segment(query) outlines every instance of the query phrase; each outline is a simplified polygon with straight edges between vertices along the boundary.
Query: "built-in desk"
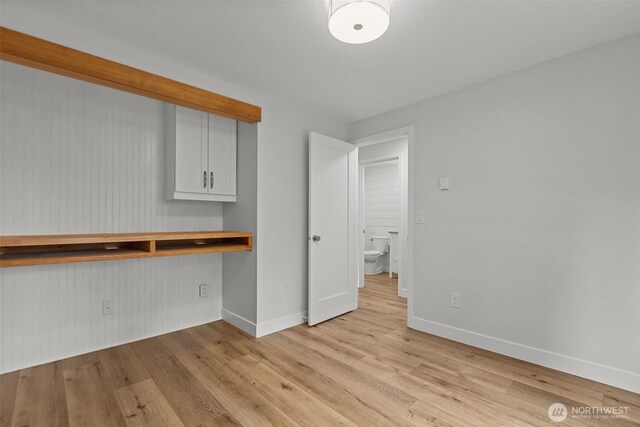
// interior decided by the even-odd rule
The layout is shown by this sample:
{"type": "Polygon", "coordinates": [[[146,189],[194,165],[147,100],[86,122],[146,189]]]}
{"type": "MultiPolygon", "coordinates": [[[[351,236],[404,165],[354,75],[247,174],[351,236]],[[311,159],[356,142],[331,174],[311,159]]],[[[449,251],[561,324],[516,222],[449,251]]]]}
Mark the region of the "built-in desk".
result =
{"type": "Polygon", "coordinates": [[[225,231],[199,231],[195,232],[124,233],[120,234],[39,235],[13,236],[0,236],[0,267],[29,266],[35,265],[101,261],[211,253],[242,251],[251,251],[253,247],[253,234],[249,232],[225,231]]]}

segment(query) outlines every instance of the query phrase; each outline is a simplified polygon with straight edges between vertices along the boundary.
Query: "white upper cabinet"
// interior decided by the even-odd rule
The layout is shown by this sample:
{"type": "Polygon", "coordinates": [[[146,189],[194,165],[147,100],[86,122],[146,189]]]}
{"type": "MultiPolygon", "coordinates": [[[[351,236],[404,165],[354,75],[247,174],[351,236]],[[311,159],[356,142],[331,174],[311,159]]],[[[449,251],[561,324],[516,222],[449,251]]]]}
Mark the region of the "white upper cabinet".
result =
{"type": "Polygon", "coordinates": [[[208,184],[208,178],[206,174],[208,170],[208,147],[207,124],[207,114],[185,108],[177,107],[175,111],[175,131],[174,135],[175,145],[175,192],[207,194],[208,184]]]}
{"type": "Polygon", "coordinates": [[[235,120],[213,115],[209,115],[208,120],[208,137],[209,143],[208,162],[210,170],[210,182],[209,193],[212,194],[236,196],[236,182],[237,124],[235,120]]]}
{"type": "Polygon", "coordinates": [[[192,200],[236,202],[236,180],[237,124],[235,120],[229,119],[174,105],[167,105],[166,182],[166,199],[171,200],[192,200]]]}

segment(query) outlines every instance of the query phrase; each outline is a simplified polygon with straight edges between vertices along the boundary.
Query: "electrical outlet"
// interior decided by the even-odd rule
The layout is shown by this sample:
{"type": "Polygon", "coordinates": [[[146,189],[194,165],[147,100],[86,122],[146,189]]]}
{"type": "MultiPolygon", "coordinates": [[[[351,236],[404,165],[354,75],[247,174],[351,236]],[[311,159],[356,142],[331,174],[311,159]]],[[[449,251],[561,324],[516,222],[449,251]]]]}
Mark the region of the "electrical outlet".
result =
{"type": "Polygon", "coordinates": [[[105,315],[113,315],[114,313],[114,303],[112,299],[108,299],[110,300],[103,300],[102,303],[102,314],[105,315]]]}
{"type": "Polygon", "coordinates": [[[461,295],[456,293],[451,293],[450,296],[450,306],[454,308],[461,308],[461,295]]]}
{"type": "Polygon", "coordinates": [[[439,189],[442,191],[448,191],[450,188],[450,182],[449,177],[441,177],[439,180],[439,189]]]}
{"type": "Polygon", "coordinates": [[[200,284],[199,287],[199,297],[202,298],[207,298],[209,295],[208,288],[208,284],[200,284]]]}
{"type": "Polygon", "coordinates": [[[278,287],[276,291],[276,300],[279,301],[283,300],[284,298],[284,288],[282,287],[278,287]]]}

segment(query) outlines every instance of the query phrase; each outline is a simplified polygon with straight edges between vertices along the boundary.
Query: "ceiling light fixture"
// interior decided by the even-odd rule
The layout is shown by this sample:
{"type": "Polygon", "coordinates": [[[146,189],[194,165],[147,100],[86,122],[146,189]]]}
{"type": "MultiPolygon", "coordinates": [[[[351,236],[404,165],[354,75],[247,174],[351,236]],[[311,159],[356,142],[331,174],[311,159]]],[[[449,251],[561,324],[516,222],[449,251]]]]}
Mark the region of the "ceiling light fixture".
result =
{"type": "Polygon", "coordinates": [[[389,26],[390,16],[390,0],[329,0],[329,29],[332,35],[337,39],[343,42],[351,44],[358,44],[367,43],[376,39],[383,35],[389,26]]]}

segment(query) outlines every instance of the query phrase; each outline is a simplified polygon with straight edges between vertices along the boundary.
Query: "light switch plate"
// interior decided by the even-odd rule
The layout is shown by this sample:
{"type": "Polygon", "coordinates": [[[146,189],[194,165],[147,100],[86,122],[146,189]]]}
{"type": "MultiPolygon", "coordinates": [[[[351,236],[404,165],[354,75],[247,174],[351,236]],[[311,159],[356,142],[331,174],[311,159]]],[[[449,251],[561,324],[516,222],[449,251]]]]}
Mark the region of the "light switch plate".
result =
{"type": "Polygon", "coordinates": [[[423,224],[424,222],[424,211],[416,211],[416,223],[419,224],[423,224]]]}

